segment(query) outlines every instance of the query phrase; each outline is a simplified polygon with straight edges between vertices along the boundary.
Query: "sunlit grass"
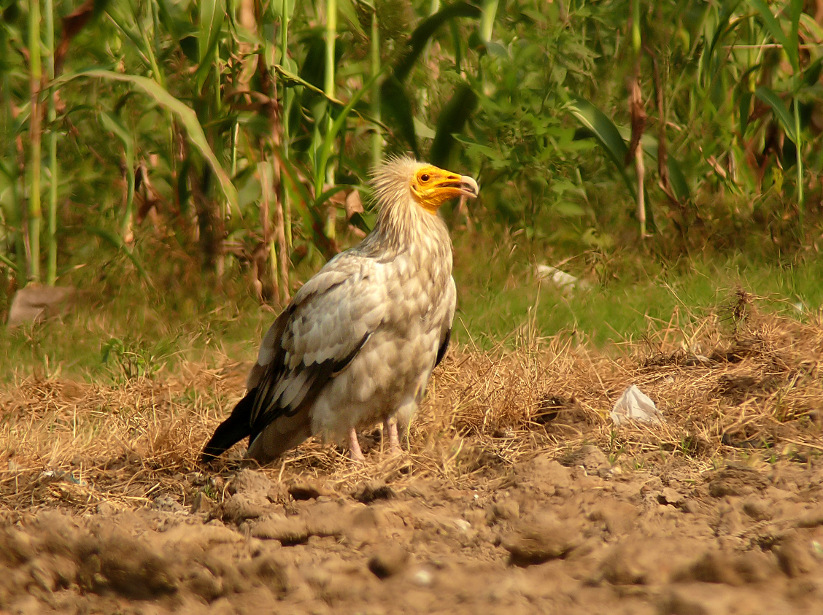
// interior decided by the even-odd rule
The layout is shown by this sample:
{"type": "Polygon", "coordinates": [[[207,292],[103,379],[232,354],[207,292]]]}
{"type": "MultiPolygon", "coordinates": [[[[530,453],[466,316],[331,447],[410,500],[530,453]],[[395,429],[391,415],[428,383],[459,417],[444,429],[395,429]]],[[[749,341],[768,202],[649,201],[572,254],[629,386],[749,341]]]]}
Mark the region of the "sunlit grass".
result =
{"type": "MultiPolygon", "coordinates": [[[[800,320],[818,317],[823,298],[823,263],[814,260],[787,265],[744,256],[702,257],[670,264],[628,253],[612,255],[584,254],[564,261],[549,249],[523,245],[510,238],[496,242],[467,233],[455,232],[455,274],[459,295],[454,338],[457,343],[487,349],[502,342],[512,346],[523,332],[542,337],[563,333],[602,347],[635,339],[670,326],[680,329],[716,310],[728,312],[738,289],[768,299],[759,306],[800,320]],[[586,287],[563,293],[550,280],[539,281],[534,271],[537,264],[553,264],[578,277],[586,287]]],[[[35,374],[42,377],[58,376],[113,383],[137,376],[172,373],[182,361],[202,361],[214,366],[227,361],[249,362],[255,358],[259,341],[278,310],[259,305],[243,288],[244,280],[238,278],[233,286],[222,287],[205,280],[194,290],[182,281],[180,287],[148,289],[136,280],[114,286],[107,280],[105,293],[81,287],[80,298],[70,315],[33,327],[0,331],[0,350],[7,368],[0,372],[0,382],[35,374]]]]}
{"type": "Polygon", "coordinates": [[[546,337],[565,331],[588,338],[598,346],[630,340],[669,325],[682,326],[715,310],[722,310],[731,305],[738,290],[764,298],[769,310],[800,319],[816,317],[823,302],[823,264],[818,260],[789,265],[736,255],[719,257],[699,256],[685,264],[665,265],[653,260],[645,261],[633,254],[610,257],[607,262],[589,254],[561,263],[549,254],[538,256],[540,251],[480,246],[472,242],[458,240],[455,276],[460,290],[455,338],[464,342],[470,340],[481,347],[490,347],[519,328],[530,327],[534,334],[546,337]],[[584,287],[564,292],[549,280],[539,280],[535,271],[538,264],[555,265],[581,279],[584,287]]]}

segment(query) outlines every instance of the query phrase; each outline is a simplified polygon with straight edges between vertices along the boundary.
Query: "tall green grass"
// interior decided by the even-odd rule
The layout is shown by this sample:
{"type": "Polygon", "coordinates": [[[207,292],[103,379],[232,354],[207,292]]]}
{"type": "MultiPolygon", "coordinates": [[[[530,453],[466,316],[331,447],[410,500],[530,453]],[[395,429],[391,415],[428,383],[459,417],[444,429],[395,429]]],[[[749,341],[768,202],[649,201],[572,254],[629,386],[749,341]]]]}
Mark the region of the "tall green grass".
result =
{"type": "Polygon", "coordinates": [[[537,264],[557,265],[550,252],[531,245],[514,248],[507,242],[497,245],[468,237],[456,239],[457,259],[455,273],[459,295],[455,339],[489,349],[502,341],[516,342],[518,331],[532,330],[530,334],[545,337],[562,333],[588,340],[599,346],[639,339],[647,333],[670,326],[680,327],[717,311],[727,315],[738,290],[760,297],[760,308],[802,319],[819,318],[823,304],[823,263],[815,259],[786,263],[740,254],[699,256],[670,263],[644,260],[632,252],[608,256],[590,253],[568,261],[559,267],[582,279],[590,288],[564,292],[549,280],[539,280],[535,272],[537,264]]]}
{"type": "MultiPolygon", "coordinates": [[[[513,346],[527,333],[541,338],[561,334],[604,347],[641,339],[645,334],[671,326],[684,327],[716,311],[728,315],[738,288],[763,298],[757,306],[803,320],[821,317],[823,263],[814,260],[783,263],[737,255],[722,258],[706,257],[664,265],[652,264],[626,252],[606,257],[589,252],[560,266],[587,282],[591,288],[564,294],[549,281],[538,282],[534,270],[537,263],[557,264],[548,248],[505,240],[498,243],[467,233],[455,232],[455,276],[459,290],[454,339],[457,344],[489,349],[501,344],[513,346]]],[[[108,294],[82,294],[71,314],[40,325],[0,331],[0,354],[8,359],[0,382],[29,376],[77,378],[100,381],[121,381],[127,377],[174,374],[184,361],[202,361],[216,368],[230,361],[254,361],[261,337],[276,315],[276,311],[259,306],[238,273],[236,282],[221,294],[213,293],[213,279],[185,292],[170,293],[158,282],[158,288],[146,288],[145,282],[116,285],[113,275],[108,294]]],[[[303,267],[298,274],[304,280],[313,272],[311,267],[303,267]]],[[[121,266],[128,267],[125,255],[121,266]]]]}

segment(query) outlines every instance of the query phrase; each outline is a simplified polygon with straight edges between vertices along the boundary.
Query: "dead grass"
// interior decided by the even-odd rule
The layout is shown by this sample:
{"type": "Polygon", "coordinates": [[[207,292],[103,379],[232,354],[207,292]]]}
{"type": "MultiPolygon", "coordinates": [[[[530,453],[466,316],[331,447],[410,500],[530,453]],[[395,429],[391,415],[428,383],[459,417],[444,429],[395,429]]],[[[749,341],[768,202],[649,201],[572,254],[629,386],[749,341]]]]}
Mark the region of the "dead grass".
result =
{"type": "MultiPolygon", "coordinates": [[[[338,448],[311,441],[266,471],[281,480],[324,480],[329,488],[346,489],[369,477],[399,482],[431,474],[462,482],[541,452],[560,457],[584,444],[596,444],[614,463],[653,467],[674,461],[698,474],[727,457],[788,458],[802,461],[823,452],[823,326],[760,313],[753,298],[742,293],[728,308],[698,321],[687,331],[665,326],[638,342],[600,352],[565,335],[539,340],[526,328],[517,349],[482,352],[465,347],[453,350],[436,373],[427,400],[410,428],[410,458],[401,464],[372,451],[366,466],[353,466],[338,448]],[[613,428],[608,412],[629,384],[635,384],[655,401],[667,419],[663,425],[613,428]]],[[[225,361],[222,369],[208,369],[199,364],[186,364],[174,378],[138,378],[118,387],[56,379],[27,378],[0,389],[0,513],[6,516],[44,507],[62,506],[84,511],[104,504],[118,508],[138,507],[165,497],[185,505],[193,500],[192,484],[209,497],[220,498],[221,476],[203,474],[196,461],[202,444],[242,391],[246,366],[225,361]]],[[[379,447],[379,432],[364,434],[366,449],[379,447]]],[[[230,460],[219,474],[229,476],[238,464],[230,460]]]]}

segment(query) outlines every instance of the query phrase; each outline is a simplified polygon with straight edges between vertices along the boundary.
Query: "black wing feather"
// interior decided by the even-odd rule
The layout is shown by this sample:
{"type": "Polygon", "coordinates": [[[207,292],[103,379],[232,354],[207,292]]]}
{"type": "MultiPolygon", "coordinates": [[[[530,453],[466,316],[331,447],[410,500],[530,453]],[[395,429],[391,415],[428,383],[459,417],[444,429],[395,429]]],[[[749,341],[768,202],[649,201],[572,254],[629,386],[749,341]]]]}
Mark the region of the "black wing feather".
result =
{"type": "Polygon", "coordinates": [[[218,426],[215,432],[202,451],[201,460],[204,464],[211,463],[218,456],[245,437],[250,435],[250,421],[252,405],[257,388],[248,392],[237,404],[228,418],[218,426]]]}
{"type": "Polygon", "coordinates": [[[446,333],[444,338],[438,350],[435,363],[435,368],[439,365],[446,353],[450,342],[451,332],[451,328],[449,328],[446,333]]]}
{"type": "Polygon", "coordinates": [[[278,355],[264,375],[255,392],[250,419],[250,441],[254,440],[267,426],[281,416],[294,416],[313,404],[319,394],[332,378],[346,368],[358,353],[372,333],[366,333],[349,355],[337,360],[328,360],[307,366],[299,364],[294,373],[298,374],[304,370],[311,370],[306,382],[311,382],[306,393],[294,406],[281,404],[282,395],[274,400],[272,393],[280,379],[288,372],[282,357],[278,355]]]}

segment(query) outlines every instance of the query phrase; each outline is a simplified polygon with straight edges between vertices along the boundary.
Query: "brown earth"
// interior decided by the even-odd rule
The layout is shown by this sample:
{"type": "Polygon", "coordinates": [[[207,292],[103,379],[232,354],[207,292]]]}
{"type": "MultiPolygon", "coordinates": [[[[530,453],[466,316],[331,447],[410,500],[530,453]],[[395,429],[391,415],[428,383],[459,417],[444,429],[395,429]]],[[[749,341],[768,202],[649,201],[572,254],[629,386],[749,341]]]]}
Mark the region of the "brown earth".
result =
{"type": "Polygon", "coordinates": [[[380,450],[379,432],[363,434],[366,466],[353,466],[335,446],[309,442],[273,468],[241,468],[237,460],[242,450],[212,472],[196,466],[197,451],[232,401],[242,392],[242,368],[190,366],[179,374],[109,386],[29,378],[1,390],[0,477],[0,611],[11,613],[482,613],[647,614],[820,613],[823,602],[823,440],[821,436],[823,327],[752,315],[731,328],[721,320],[700,323],[698,335],[664,332],[614,357],[558,339],[525,342],[515,351],[454,351],[436,376],[427,402],[410,430],[410,452],[402,459],[389,459],[380,450]],[[649,395],[663,412],[663,425],[613,428],[607,413],[624,388],[633,382],[649,395]]]}

